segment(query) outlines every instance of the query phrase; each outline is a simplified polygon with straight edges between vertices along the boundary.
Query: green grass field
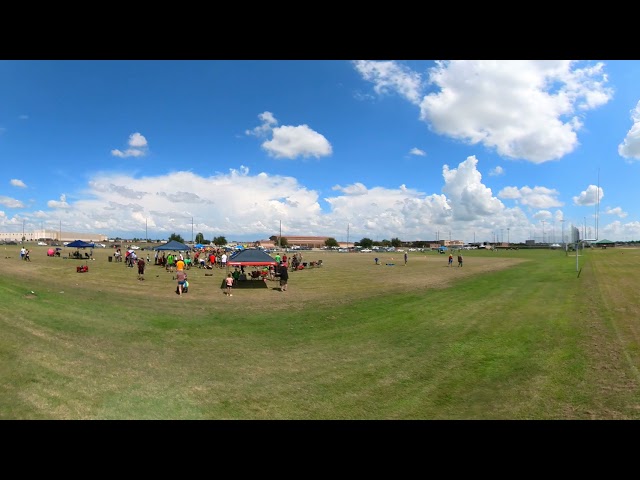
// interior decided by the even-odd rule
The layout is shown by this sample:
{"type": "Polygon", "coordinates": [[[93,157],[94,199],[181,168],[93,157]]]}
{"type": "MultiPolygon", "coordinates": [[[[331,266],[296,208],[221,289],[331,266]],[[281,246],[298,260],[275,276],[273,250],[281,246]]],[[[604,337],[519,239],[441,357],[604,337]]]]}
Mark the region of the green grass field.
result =
{"type": "Polygon", "coordinates": [[[400,253],[378,254],[382,265],[374,265],[374,253],[304,252],[304,261],[323,259],[323,266],[290,273],[289,292],[279,292],[275,281],[257,288],[235,288],[230,299],[220,288],[225,270],[189,270],[190,292],[179,298],[172,274],[155,265],[148,265],[144,281],[137,280],[137,270],[107,260],[112,250],[96,249],[94,262],[46,257],[46,247],[32,246],[31,263],[19,260],[19,246],[0,246],[0,293],[0,419],[640,419],[640,312],[636,292],[639,277],[640,249],[588,249],[578,258],[579,276],[575,256],[552,250],[468,251],[463,266],[448,268],[446,255],[411,253],[406,266],[400,253]],[[76,266],[87,263],[88,273],[76,273],[76,266]]]}

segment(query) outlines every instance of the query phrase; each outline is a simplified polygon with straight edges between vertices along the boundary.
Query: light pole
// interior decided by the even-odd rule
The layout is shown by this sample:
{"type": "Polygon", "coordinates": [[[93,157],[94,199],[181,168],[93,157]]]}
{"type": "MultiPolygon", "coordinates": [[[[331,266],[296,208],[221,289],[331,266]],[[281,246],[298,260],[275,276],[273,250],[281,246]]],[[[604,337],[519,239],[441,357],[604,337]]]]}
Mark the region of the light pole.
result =
{"type": "Polygon", "coordinates": [[[347,250],[349,253],[349,226],[350,226],[348,222],[347,229],[347,250]]]}
{"type": "Polygon", "coordinates": [[[510,234],[509,236],[510,231],[510,227],[507,228],[508,236],[508,247],[510,243],[510,234]]]}

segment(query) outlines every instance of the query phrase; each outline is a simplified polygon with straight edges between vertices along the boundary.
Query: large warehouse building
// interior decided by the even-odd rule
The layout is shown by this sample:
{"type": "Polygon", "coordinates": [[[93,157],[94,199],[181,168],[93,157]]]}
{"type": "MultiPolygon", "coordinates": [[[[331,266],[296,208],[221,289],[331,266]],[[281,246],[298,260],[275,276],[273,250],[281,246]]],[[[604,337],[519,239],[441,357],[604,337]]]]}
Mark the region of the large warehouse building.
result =
{"type": "Polygon", "coordinates": [[[0,232],[0,241],[21,241],[23,236],[28,242],[42,240],[46,241],[49,240],[61,242],[79,240],[90,242],[103,242],[109,239],[107,235],[97,233],[77,232],[65,231],[59,230],[44,229],[40,230],[13,232],[0,232]]]}

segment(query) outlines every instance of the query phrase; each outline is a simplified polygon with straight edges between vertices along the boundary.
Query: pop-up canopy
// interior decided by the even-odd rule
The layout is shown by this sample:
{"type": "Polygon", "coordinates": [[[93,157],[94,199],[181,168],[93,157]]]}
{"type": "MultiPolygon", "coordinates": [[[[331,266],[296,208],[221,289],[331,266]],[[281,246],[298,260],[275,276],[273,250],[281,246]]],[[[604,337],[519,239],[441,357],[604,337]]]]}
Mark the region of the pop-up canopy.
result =
{"type": "Polygon", "coordinates": [[[275,259],[261,249],[250,248],[238,251],[228,259],[227,264],[229,267],[238,266],[259,266],[278,265],[275,259]]]}
{"type": "Polygon", "coordinates": [[[176,251],[192,251],[191,247],[184,244],[175,240],[172,240],[164,244],[154,247],[153,250],[164,251],[169,251],[167,250],[176,251]]]}
{"type": "Polygon", "coordinates": [[[66,247],[77,248],[94,248],[94,243],[91,243],[85,242],[81,240],[76,240],[72,242],[71,242],[66,245],[66,247]]]}

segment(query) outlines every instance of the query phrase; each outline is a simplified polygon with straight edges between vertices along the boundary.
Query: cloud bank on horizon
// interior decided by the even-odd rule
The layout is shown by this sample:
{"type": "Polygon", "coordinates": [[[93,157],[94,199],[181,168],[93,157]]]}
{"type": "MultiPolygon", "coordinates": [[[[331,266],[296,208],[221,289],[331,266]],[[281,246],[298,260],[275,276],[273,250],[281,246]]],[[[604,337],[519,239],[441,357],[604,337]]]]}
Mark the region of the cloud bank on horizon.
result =
{"type": "MultiPolygon", "coordinates": [[[[177,95],[193,109],[171,108],[156,100],[142,107],[124,102],[125,114],[105,105],[85,123],[52,116],[49,121],[76,126],[66,133],[55,128],[57,141],[31,125],[47,113],[25,100],[9,104],[20,124],[0,117],[0,153],[9,164],[4,192],[0,197],[0,232],[22,231],[24,225],[76,231],[102,233],[110,236],[164,238],[175,232],[190,240],[193,232],[242,241],[265,239],[282,229],[284,235],[325,235],[344,241],[349,230],[351,242],[362,238],[411,240],[458,239],[465,241],[558,241],[569,224],[594,229],[596,209],[599,205],[599,237],[617,240],[640,239],[640,224],[632,180],[640,158],[640,100],[631,97],[640,78],[640,62],[516,61],[458,61],[408,62],[390,61],[306,62],[318,67],[308,85],[300,84],[299,62],[247,62],[245,68],[283,70],[274,84],[238,83],[236,100],[232,84],[214,91],[206,82],[190,96],[188,84],[177,95]],[[58,151],[77,142],[83,147],[58,151]],[[198,136],[206,123],[208,134],[198,136]],[[223,96],[232,96],[227,108],[223,96]]],[[[234,78],[236,64],[210,62],[219,74],[234,78]]],[[[6,102],[14,87],[1,84],[0,102],[6,102]]]]}

